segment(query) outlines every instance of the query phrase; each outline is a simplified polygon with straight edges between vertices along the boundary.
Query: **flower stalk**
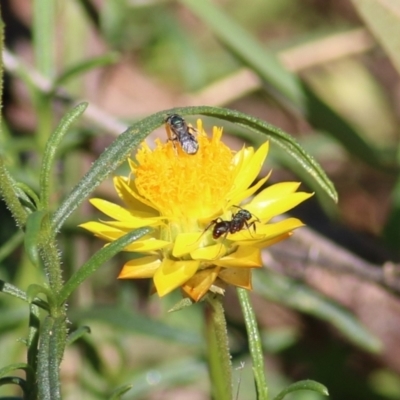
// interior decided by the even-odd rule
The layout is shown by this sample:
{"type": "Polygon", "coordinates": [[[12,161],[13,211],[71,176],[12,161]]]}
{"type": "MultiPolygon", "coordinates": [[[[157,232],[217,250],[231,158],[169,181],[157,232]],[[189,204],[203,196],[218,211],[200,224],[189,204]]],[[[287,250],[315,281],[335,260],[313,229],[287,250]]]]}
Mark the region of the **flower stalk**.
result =
{"type": "Polygon", "coordinates": [[[268,389],[265,374],[264,361],[261,338],[260,336],[256,318],[252,305],[250,301],[248,292],[244,289],[238,288],[237,291],[245,322],[248,337],[250,352],[252,360],[254,377],[256,385],[257,396],[257,400],[268,400],[268,389]]]}
{"type": "Polygon", "coordinates": [[[222,295],[206,295],[204,308],[205,332],[208,364],[212,390],[213,399],[224,400],[232,400],[232,369],[231,358],[229,348],[228,335],[224,310],[222,303],[222,295]]]}

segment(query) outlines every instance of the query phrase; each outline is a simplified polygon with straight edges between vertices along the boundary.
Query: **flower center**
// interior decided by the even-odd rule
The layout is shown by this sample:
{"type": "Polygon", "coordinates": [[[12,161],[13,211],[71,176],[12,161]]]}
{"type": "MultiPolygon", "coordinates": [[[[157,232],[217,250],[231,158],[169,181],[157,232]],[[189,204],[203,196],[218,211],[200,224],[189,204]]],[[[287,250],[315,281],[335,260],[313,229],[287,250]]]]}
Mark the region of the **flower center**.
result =
{"type": "Polygon", "coordinates": [[[232,162],[233,154],[231,149],[221,142],[222,129],[215,128],[211,139],[207,137],[202,128],[198,122],[198,132],[199,151],[195,154],[187,154],[183,152],[179,145],[171,142],[163,143],[156,141],[156,147],[153,151],[144,143],[136,154],[137,164],[134,170],[135,184],[139,194],[152,203],[161,214],[169,219],[181,222],[202,219],[212,216],[221,209],[226,201],[226,196],[232,186],[234,177],[232,162]]]}

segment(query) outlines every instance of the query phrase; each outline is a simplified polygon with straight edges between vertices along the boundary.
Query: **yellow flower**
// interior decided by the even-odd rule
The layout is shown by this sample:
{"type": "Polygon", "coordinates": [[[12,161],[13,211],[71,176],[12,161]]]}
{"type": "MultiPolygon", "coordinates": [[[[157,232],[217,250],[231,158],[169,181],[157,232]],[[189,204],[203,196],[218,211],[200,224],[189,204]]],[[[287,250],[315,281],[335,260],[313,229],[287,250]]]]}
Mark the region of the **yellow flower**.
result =
{"type": "Polygon", "coordinates": [[[110,242],[137,228],[151,226],[155,231],[130,245],[124,250],[139,253],[140,257],[127,262],[118,277],[122,279],[152,278],[158,295],[163,296],[178,288],[195,301],[201,299],[209,290],[222,293],[226,284],[251,289],[251,269],[261,267],[261,249],[285,239],[291,235],[293,230],[304,225],[298,218],[287,218],[273,223],[271,218],[286,212],[310,197],[310,193],[296,192],[301,183],[289,182],[275,184],[263,190],[250,199],[267,180],[268,176],[251,186],[257,177],[268,153],[269,143],[265,143],[256,151],[251,147],[245,147],[235,153],[221,141],[222,129],[214,127],[211,139],[203,130],[202,121],[198,119],[197,126],[199,149],[196,154],[186,154],[176,142],[168,141],[164,144],[157,140],[154,151],[144,142],[136,155],[136,161],[128,159],[132,174],[128,177],[118,176],[114,178],[115,189],[125,206],[120,206],[101,199],[92,199],[90,203],[113,220],[87,223],[80,225],[102,239],[110,242]]]}

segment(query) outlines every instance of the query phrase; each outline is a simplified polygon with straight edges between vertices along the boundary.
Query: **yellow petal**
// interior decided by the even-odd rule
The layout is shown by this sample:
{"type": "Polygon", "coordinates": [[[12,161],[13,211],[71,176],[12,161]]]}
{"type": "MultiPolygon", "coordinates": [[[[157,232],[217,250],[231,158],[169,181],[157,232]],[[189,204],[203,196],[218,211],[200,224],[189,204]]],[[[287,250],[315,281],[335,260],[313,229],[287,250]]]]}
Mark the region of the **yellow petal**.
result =
{"type": "Polygon", "coordinates": [[[115,224],[114,226],[123,228],[125,227],[128,229],[133,229],[145,226],[158,225],[162,222],[162,217],[145,218],[136,216],[131,212],[124,208],[118,205],[102,199],[94,198],[89,200],[93,206],[98,209],[106,215],[122,223],[121,225],[115,224]],[[124,223],[126,224],[124,227],[124,223]]]}
{"type": "Polygon", "coordinates": [[[246,209],[257,217],[264,222],[268,221],[273,217],[279,215],[288,211],[312,196],[313,196],[313,193],[298,192],[292,194],[284,195],[279,198],[271,198],[263,200],[259,199],[257,195],[250,203],[246,205],[246,209]]]}
{"type": "Polygon", "coordinates": [[[186,294],[196,302],[200,300],[207,292],[216,279],[218,275],[219,267],[209,268],[198,271],[195,275],[184,284],[181,288],[186,294]]]}
{"type": "Polygon", "coordinates": [[[132,218],[132,214],[125,208],[118,205],[102,199],[97,198],[93,198],[89,200],[91,204],[102,212],[106,215],[116,220],[120,221],[132,218]]]}
{"type": "Polygon", "coordinates": [[[168,259],[164,259],[161,266],[155,272],[153,280],[158,294],[161,297],[169,293],[176,288],[180,286],[192,277],[196,272],[200,265],[199,261],[188,260],[180,261],[176,261],[168,259]]]}
{"type": "Polygon", "coordinates": [[[260,249],[255,247],[247,246],[239,246],[238,250],[231,254],[220,259],[214,261],[214,264],[225,267],[251,268],[262,267],[261,253],[260,249]]]}
{"type": "MultiPolygon", "coordinates": [[[[126,234],[130,230],[124,231],[120,229],[114,228],[102,223],[92,221],[80,225],[81,227],[90,231],[94,233],[98,237],[110,242],[115,240],[126,234]]],[[[142,251],[144,252],[158,250],[164,248],[170,244],[170,242],[153,238],[151,235],[147,235],[138,240],[132,243],[123,249],[126,251],[138,252],[142,251]]]]}
{"type": "Polygon", "coordinates": [[[288,218],[281,221],[274,223],[263,224],[257,223],[255,225],[255,231],[251,228],[249,229],[245,229],[236,233],[228,235],[228,239],[237,242],[237,241],[248,240],[248,241],[255,240],[257,241],[262,240],[269,239],[287,232],[288,232],[305,225],[302,221],[296,218],[288,218]]]}
{"type": "Polygon", "coordinates": [[[260,180],[254,185],[248,189],[244,191],[238,193],[234,196],[232,197],[228,203],[227,208],[229,208],[233,206],[234,205],[238,205],[245,199],[246,199],[251,196],[267,181],[271,174],[271,171],[268,175],[260,180]]]}
{"type": "Polygon", "coordinates": [[[148,256],[128,261],[123,267],[119,275],[118,274],[118,279],[126,279],[147,278],[151,278],[154,274],[157,269],[162,264],[158,256],[148,256]]]}
{"type": "Polygon", "coordinates": [[[269,146],[269,142],[265,142],[264,144],[260,146],[254,154],[248,161],[243,163],[243,165],[235,178],[234,184],[235,188],[233,192],[233,197],[238,193],[248,188],[258,175],[268,153],[269,146]]]}
{"type": "Polygon", "coordinates": [[[91,221],[80,225],[79,226],[93,233],[97,236],[106,240],[111,241],[115,240],[127,233],[129,231],[123,231],[123,230],[108,226],[106,224],[94,221],[91,221]]]}
{"type": "Polygon", "coordinates": [[[131,209],[136,211],[139,216],[139,212],[143,212],[143,216],[149,216],[160,215],[153,206],[153,204],[141,196],[139,194],[134,188],[134,183],[128,184],[128,178],[118,176],[114,178],[114,185],[119,195],[123,200],[129,207],[131,209]]]}
{"type": "Polygon", "coordinates": [[[218,277],[222,280],[229,284],[240,287],[250,290],[252,289],[252,273],[251,269],[235,268],[225,268],[220,271],[218,277]]]}
{"type": "Polygon", "coordinates": [[[158,250],[162,249],[170,245],[171,243],[167,241],[155,239],[150,237],[150,238],[143,240],[138,240],[132,243],[125,248],[124,247],[124,251],[139,252],[146,252],[158,250]]]}
{"type": "Polygon", "coordinates": [[[119,229],[128,231],[136,229],[147,226],[157,226],[163,224],[163,218],[159,217],[155,217],[153,218],[132,218],[128,220],[122,221],[100,221],[108,226],[110,226],[119,229]]]}
{"type": "Polygon", "coordinates": [[[257,248],[262,249],[275,244],[292,236],[293,232],[288,232],[273,238],[262,241],[256,242],[248,242],[250,241],[244,242],[238,242],[237,244],[241,246],[246,246],[250,245],[257,248]]]}
{"type": "Polygon", "coordinates": [[[217,259],[223,257],[226,252],[227,248],[225,244],[221,243],[197,249],[190,253],[192,259],[199,260],[205,260],[212,261],[217,259]]]}
{"type": "Polygon", "coordinates": [[[201,236],[204,234],[201,232],[193,232],[189,233],[182,233],[178,234],[175,240],[173,249],[172,253],[174,257],[180,257],[191,252],[193,250],[199,247],[201,236]]]}
{"type": "Polygon", "coordinates": [[[301,184],[300,182],[283,182],[277,183],[272,185],[265,189],[257,195],[253,200],[258,201],[264,202],[270,199],[278,199],[290,194],[295,193],[301,184]]]}
{"type": "Polygon", "coordinates": [[[245,164],[246,165],[254,154],[254,148],[252,147],[243,147],[241,150],[236,153],[232,160],[232,165],[236,167],[236,173],[238,174],[245,164]]]}

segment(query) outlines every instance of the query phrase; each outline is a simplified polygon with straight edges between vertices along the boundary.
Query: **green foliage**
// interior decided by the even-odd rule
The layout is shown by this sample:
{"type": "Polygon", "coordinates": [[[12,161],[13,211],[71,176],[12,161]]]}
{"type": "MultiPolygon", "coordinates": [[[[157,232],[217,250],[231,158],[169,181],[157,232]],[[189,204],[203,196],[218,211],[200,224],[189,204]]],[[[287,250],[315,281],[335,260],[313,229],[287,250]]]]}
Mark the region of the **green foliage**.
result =
{"type": "MultiPolygon", "coordinates": [[[[224,303],[228,324],[226,332],[223,309],[210,298],[212,318],[222,314],[210,324],[202,313],[206,304],[185,304],[174,298],[174,308],[168,299],[149,299],[147,284],[115,281],[115,271],[124,263],[120,251],[152,231],[147,226],[131,232],[102,248],[75,226],[88,219],[85,203],[94,192],[110,197],[106,183],[144,139],[163,125],[165,116],[173,112],[189,117],[200,115],[218,120],[247,142],[259,143],[267,139],[273,144],[272,157],[279,177],[283,164],[316,193],[321,207],[331,215],[337,214],[338,192],[329,176],[342,168],[341,183],[352,176],[349,165],[393,183],[384,194],[393,200],[386,210],[389,218],[381,224],[382,238],[399,256],[400,188],[396,107],[389,101],[391,84],[380,82],[360,59],[353,60],[372,84],[356,88],[362,97],[373,97],[374,114],[385,121],[386,137],[374,129],[359,123],[368,112],[342,87],[336,100],[329,88],[339,69],[340,57],[331,63],[329,45],[324,49],[326,59],[305,68],[288,68],[284,50],[300,50],[359,26],[352,17],[340,15],[334,5],[322,11],[310,2],[301,6],[290,0],[275,2],[255,1],[251,8],[236,0],[227,1],[220,6],[209,0],[154,1],[143,4],[126,0],[95,2],[32,1],[31,39],[21,41],[35,60],[30,65],[17,46],[5,50],[0,65],[0,93],[4,86],[4,68],[10,79],[0,118],[0,195],[3,203],[0,212],[0,337],[0,399],[43,400],[81,397],[89,400],[148,398],[188,386],[207,397],[218,392],[217,399],[234,398],[229,351],[221,343],[229,336],[234,364],[246,360],[245,368],[253,378],[238,385],[237,398],[280,399],[322,398],[337,393],[353,398],[357,391],[363,399],[380,400],[394,398],[399,391],[399,377],[385,368],[369,376],[369,370],[363,370],[364,388],[335,379],[336,369],[341,368],[323,337],[318,350],[324,362],[308,359],[324,371],[309,378],[327,381],[299,380],[287,371],[296,358],[285,354],[302,346],[307,340],[298,324],[292,324],[272,347],[270,330],[262,325],[269,310],[253,310],[247,291],[238,289],[243,318],[238,323],[234,304],[224,303]],[[264,361],[272,353],[283,361],[272,367],[264,361]],[[250,73],[243,88],[233,74],[250,73]],[[350,97],[347,110],[341,109],[340,95],[350,97]],[[126,90],[129,101],[122,94],[116,94],[109,87],[126,90]],[[312,397],[302,397],[305,390],[313,392],[312,397]],[[284,116],[284,129],[276,127],[284,116]],[[296,138],[285,132],[298,130],[296,138]],[[63,372],[71,369],[73,380],[63,372]],[[171,315],[163,310],[177,310],[171,315]]],[[[306,325],[309,317],[340,332],[337,342],[379,356],[386,338],[377,336],[348,309],[300,281],[262,269],[254,273],[254,291],[265,308],[274,303],[290,311],[306,325]]],[[[372,32],[395,68],[399,72],[399,9],[393,2],[352,0],[355,10],[372,32]]],[[[398,295],[399,291],[389,280],[370,280],[398,295]]],[[[0,18],[1,51],[4,45],[4,25],[0,18]]],[[[372,65],[377,55],[361,50],[372,65]]],[[[345,74],[346,87],[354,82],[345,74]]],[[[304,52],[306,58],[315,54],[304,52]]]]}

